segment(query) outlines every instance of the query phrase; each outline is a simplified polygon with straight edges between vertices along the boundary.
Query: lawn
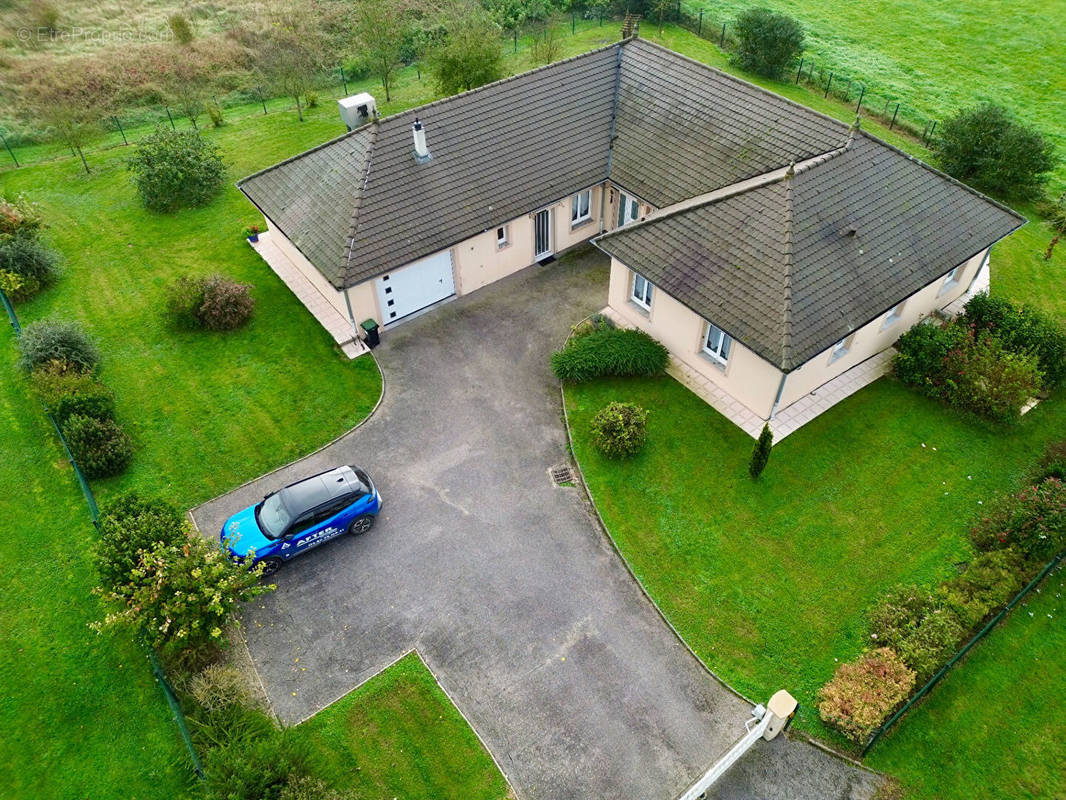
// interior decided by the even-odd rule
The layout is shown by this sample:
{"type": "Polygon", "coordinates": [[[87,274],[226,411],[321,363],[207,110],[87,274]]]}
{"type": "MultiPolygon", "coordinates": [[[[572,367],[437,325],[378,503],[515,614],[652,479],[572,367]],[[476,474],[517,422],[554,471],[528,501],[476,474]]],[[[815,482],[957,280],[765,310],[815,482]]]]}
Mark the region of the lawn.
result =
{"type": "Polygon", "coordinates": [[[1066,683],[1066,624],[1066,572],[1061,568],[1047,578],[1040,593],[1035,593],[969,655],[927,699],[871,751],[867,764],[900,777],[911,797],[932,800],[948,797],[977,797],[1007,800],[1066,796],[1066,745],[1062,735],[1061,692],[1066,683]],[[1010,698],[1005,702],[996,702],[995,698],[1010,698]]]}
{"type": "Polygon", "coordinates": [[[416,653],[410,654],[299,727],[327,766],[326,777],[335,786],[365,800],[389,800],[418,797],[463,800],[500,800],[509,796],[507,784],[480,741],[446,695],[416,653]]]}
{"type": "Polygon", "coordinates": [[[1047,440],[1066,433],[1066,403],[1059,394],[1039,406],[1019,424],[1006,430],[960,420],[952,411],[913,393],[893,380],[884,378],[816,419],[775,447],[764,477],[755,484],[746,475],[752,440],[672,378],[603,381],[567,388],[566,399],[577,457],[595,502],[625,558],[672,623],[711,669],[752,700],[764,702],[778,688],[788,689],[800,700],[799,729],[824,734],[814,706],[816,690],[831,676],[838,662],[851,659],[865,646],[863,612],[879,594],[903,582],[932,583],[970,556],[967,527],[983,502],[1019,481],[1047,440]],[[651,410],[647,449],[630,461],[609,462],[590,446],[587,431],[592,415],[610,400],[631,401],[651,410]]]}

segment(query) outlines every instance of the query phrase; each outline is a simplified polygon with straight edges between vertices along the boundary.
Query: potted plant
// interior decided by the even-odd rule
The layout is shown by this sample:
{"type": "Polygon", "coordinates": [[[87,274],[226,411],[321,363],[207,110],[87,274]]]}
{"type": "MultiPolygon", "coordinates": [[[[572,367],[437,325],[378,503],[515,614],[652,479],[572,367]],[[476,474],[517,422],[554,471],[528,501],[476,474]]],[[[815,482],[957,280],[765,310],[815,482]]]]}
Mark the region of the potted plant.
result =
{"type": "Polygon", "coordinates": [[[254,243],[258,241],[260,230],[257,225],[253,225],[245,230],[245,236],[249,242],[254,243]]]}

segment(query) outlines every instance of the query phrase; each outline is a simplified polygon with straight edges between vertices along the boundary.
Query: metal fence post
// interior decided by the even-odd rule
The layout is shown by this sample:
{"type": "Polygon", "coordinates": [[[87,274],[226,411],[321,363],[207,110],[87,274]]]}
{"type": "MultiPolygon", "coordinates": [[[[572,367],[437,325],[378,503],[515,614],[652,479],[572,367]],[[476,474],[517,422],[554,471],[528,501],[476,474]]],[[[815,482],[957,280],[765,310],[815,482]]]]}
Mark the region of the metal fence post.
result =
{"type": "Polygon", "coordinates": [[[929,132],[929,140],[932,141],[938,122],[933,120],[932,127],[929,132]]]}
{"type": "Polygon", "coordinates": [[[856,113],[858,113],[861,107],[865,92],[865,86],[862,86],[859,99],[857,103],[856,109],[856,113]]]}
{"type": "Polygon", "coordinates": [[[800,80],[800,76],[801,76],[805,60],[802,57],[797,71],[796,79],[795,80],[795,84],[798,85],[800,80]]]}
{"type": "Polygon", "coordinates": [[[193,763],[195,772],[201,780],[204,776],[202,765],[194,747],[184,715],[176,696],[165,675],[152,647],[146,642],[141,640],[148,653],[148,657],[154,676],[160,685],[193,763]]]}
{"type": "Polygon", "coordinates": [[[703,11],[702,7],[699,11],[699,17],[697,35],[701,37],[702,35],[702,26],[704,9],[703,11]]]}
{"type": "Polygon", "coordinates": [[[517,53],[518,35],[517,27],[513,32],[514,47],[513,49],[514,53],[517,53]]]}
{"type": "Polygon", "coordinates": [[[726,23],[723,23],[721,33],[720,44],[720,48],[724,48],[725,37],[726,31],[726,23]]]}
{"type": "Polygon", "coordinates": [[[344,90],[346,97],[349,93],[348,86],[346,81],[346,77],[343,68],[343,66],[339,66],[338,69],[342,82],[344,90]]]}
{"type": "Polygon", "coordinates": [[[831,71],[826,87],[823,97],[827,99],[834,76],[834,71],[831,71]]]}
{"type": "Polygon", "coordinates": [[[172,130],[176,130],[175,124],[168,106],[166,104],[164,107],[168,118],[172,127],[172,130]]]}
{"type": "Polygon", "coordinates": [[[899,109],[900,109],[900,103],[897,101],[890,125],[890,130],[892,130],[896,121],[899,109]]]}
{"type": "Polygon", "coordinates": [[[6,294],[0,289],[0,299],[8,315],[10,323],[15,332],[17,339],[21,334],[21,327],[14,308],[6,294]]]}
{"type": "Polygon", "coordinates": [[[268,113],[265,105],[265,101],[263,96],[261,87],[256,87],[257,91],[262,107],[264,116],[268,113]]]}
{"type": "Polygon", "coordinates": [[[2,132],[0,132],[0,139],[2,139],[4,145],[12,159],[14,163],[16,168],[21,167],[13,151],[5,137],[4,137],[2,132]]]}
{"type": "Polygon", "coordinates": [[[571,14],[572,22],[572,35],[574,35],[576,31],[576,10],[572,10],[571,14]]]}
{"type": "Polygon", "coordinates": [[[123,139],[124,145],[128,147],[128,141],[124,132],[124,130],[118,117],[116,116],[112,116],[118,128],[123,139]]]}

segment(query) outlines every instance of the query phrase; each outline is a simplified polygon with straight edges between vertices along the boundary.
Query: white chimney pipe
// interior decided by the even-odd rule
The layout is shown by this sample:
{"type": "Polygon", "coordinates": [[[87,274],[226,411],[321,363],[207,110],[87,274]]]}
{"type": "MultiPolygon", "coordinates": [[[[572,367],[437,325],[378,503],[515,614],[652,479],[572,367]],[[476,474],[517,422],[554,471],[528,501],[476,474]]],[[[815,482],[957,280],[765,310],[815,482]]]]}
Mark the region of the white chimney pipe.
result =
{"type": "Polygon", "coordinates": [[[426,143],[426,138],[424,128],[420,121],[416,116],[413,126],[414,152],[416,160],[420,163],[424,163],[430,160],[431,156],[426,143]]]}

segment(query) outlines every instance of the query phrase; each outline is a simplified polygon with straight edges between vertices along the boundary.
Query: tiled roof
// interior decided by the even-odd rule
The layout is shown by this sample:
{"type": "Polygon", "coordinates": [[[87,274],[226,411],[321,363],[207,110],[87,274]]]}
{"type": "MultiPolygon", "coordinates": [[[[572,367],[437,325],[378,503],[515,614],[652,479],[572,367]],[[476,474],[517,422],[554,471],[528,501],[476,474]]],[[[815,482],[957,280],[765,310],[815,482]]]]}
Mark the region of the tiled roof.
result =
{"type": "Polygon", "coordinates": [[[750,188],[660,214],[596,239],[599,247],[781,369],[792,370],[1019,227],[1024,218],[903,153],[859,131],[846,146],[801,164],[792,174],[750,188]]]}

